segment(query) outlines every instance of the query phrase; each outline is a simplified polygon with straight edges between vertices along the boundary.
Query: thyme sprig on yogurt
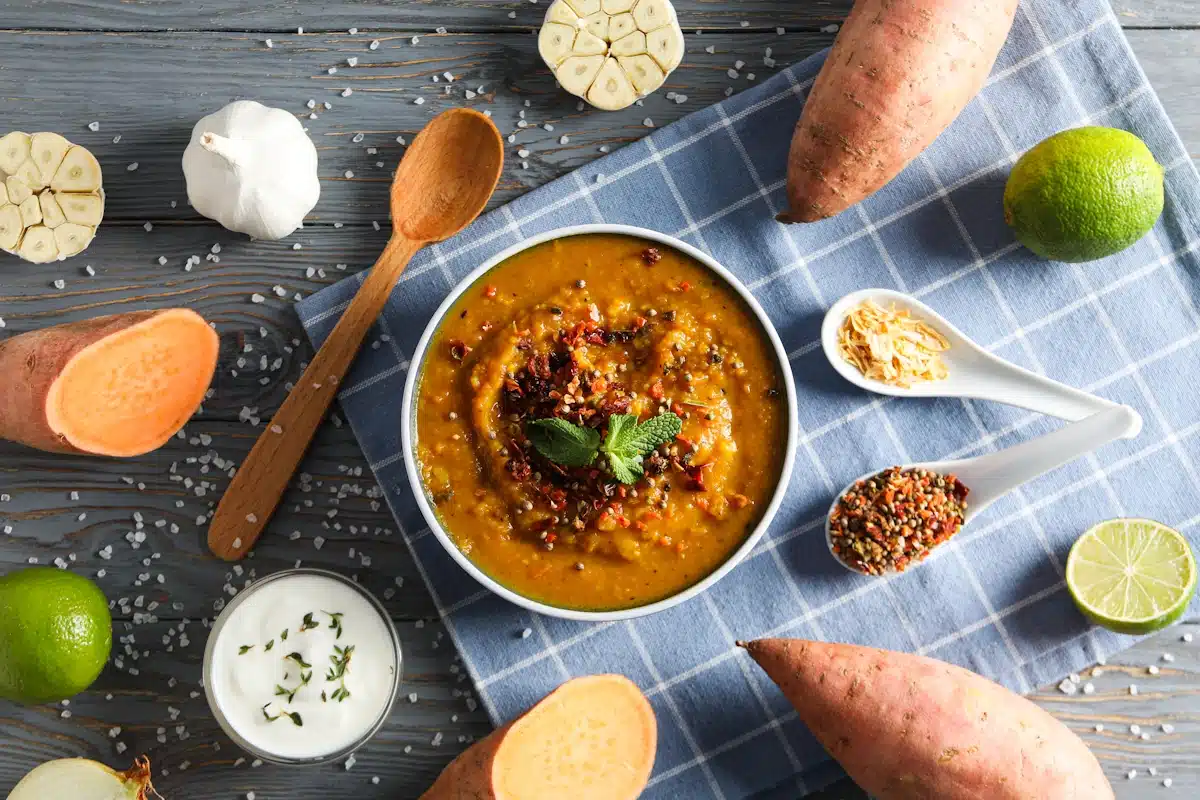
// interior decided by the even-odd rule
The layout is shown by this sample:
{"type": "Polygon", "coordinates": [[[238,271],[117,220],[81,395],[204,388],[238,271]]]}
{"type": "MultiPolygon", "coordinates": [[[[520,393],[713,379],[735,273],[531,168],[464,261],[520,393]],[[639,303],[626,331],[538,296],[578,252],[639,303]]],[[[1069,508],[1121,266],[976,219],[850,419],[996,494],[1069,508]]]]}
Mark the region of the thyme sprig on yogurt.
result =
{"type": "Polygon", "coordinates": [[[339,702],[343,701],[351,696],[345,685],[345,676],[349,666],[354,649],[353,645],[342,647],[334,645],[334,655],[329,656],[333,666],[327,671],[326,682],[338,681],[339,685],[332,693],[331,697],[339,702]]]}
{"type": "Polygon", "coordinates": [[[291,712],[281,709],[280,713],[276,714],[272,716],[267,710],[271,705],[270,701],[262,706],[262,713],[265,719],[269,722],[273,722],[283,717],[287,717],[298,727],[303,726],[303,721],[301,715],[297,712],[291,712]]]}

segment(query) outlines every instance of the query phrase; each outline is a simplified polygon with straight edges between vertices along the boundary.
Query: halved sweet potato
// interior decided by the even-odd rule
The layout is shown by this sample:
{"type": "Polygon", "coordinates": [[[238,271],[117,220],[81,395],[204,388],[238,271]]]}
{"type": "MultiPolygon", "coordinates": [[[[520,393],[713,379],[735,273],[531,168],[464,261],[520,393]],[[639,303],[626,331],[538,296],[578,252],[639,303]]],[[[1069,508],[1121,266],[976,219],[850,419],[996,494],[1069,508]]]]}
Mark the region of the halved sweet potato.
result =
{"type": "Polygon", "coordinates": [[[645,787],[653,767],[656,750],[657,728],[652,708],[634,683],[620,675],[600,675],[569,680],[516,720],[471,747],[450,764],[421,800],[635,800],[645,787]]]}
{"type": "Polygon", "coordinates": [[[188,309],[173,309],[112,315],[27,333],[0,342],[0,437],[52,452],[74,452],[123,457],[140,455],[160,447],[189,420],[203,399],[215,371],[219,346],[218,336],[203,318],[188,309]]]}

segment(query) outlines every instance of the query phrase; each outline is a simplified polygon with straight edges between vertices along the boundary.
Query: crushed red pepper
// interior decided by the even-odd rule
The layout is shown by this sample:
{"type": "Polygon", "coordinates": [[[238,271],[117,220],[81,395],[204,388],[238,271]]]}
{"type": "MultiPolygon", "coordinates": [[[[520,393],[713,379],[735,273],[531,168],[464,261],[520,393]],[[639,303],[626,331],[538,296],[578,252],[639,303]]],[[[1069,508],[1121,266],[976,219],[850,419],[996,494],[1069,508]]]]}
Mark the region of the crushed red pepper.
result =
{"type": "MultiPolygon", "coordinates": [[[[501,399],[501,413],[514,423],[514,437],[508,441],[506,469],[514,480],[527,486],[556,514],[532,526],[545,547],[555,543],[544,531],[556,522],[582,532],[608,515],[619,527],[629,527],[631,522],[621,511],[630,489],[596,466],[569,468],[548,459],[534,448],[523,428],[526,422],[555,417],[605,433],[611,416],[630,413],[634,396],[618,375],[582,371],[574,351],[580,347],[624,347],[652,331],[654,326],[640,316],[630,329],[611,329],[589,320],[560,330],[550,351],[536,353],[531,342],[523,338],[517,348],[528,355],[527,362],[505,381],[501,399]]],[[[685,437],[677,436],[674,448],[667,444],[649,454],[642,463],[645,474],[652,476],[674,471],[685,476],[685,487],[693,491],[706,491],[701,470],[712,465],[691,466],[693,445],[685,437]]],[[[656,381],[657,399],[662,399],[662,381],[656,381]]]]}
{"type": "Polygon", "coordinates": [[[833,552],[850,567],[867,575],[879,575],[893,571],[899,572],[927,557],[934,548],[948,540],[960,530],[965,518],[969,489],[952,474],[943,476],[931,471],[892,467],[870,478],[859,481],[840,498],[830,516],[830,535],[833,552]]]}

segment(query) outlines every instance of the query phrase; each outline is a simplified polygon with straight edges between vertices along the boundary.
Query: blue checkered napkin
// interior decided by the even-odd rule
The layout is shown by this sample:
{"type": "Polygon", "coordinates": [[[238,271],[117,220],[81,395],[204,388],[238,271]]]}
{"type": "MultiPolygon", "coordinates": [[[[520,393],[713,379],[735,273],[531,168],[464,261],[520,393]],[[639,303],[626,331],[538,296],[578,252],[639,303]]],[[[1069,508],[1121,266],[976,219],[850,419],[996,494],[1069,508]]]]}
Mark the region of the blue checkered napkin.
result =
{"type": "MultiPolygon", "coordinates": [[[[879,194],[841,216],[815,225],[783,227],[771,220],[784,205],[785,155],[805,94],[822,61],[819,56],[562,178],[481,219],[465,233],[418,256],[378,322],[388,346],[364,351],[340,399],[494,722],[509,719],[568,677],[608,671],[626,674],[647,691],[660,723],[660,751],[648,798],[792,797],[839,774],[777,690],[732,643],[737,637],[794,636],[868,644],[945,658],[1025,692],[1128,645],[1130,640],[1085,626],[1064,589],[1063,564],[1072,539],[1098,520],[1123,515],[1152,517],[1188,532],[1200,547],[1200,429],[1192,387],[1200,383],[1200,315],[1193,300],[1200,274],[1200,180],[1104,0],[1026,0],[986,90],[936,144],[879,194]],[[792,485],[773,527],[751,556],[709,592],[673,610],[629,623],[584,624],[538,617],[488,594],[461,570],[426,530],[405,476],[396,408],[416,341],[436,306],[465,274],[492,255],[541,231],[600,221],[644,226],[675,235],[714,255],[750,287],[771,317],[793,359],[802,431],[792,485]],[[844,294],[870,286],[913,291],[998,355],[1137,409],[1146,418],[1146,432],[1058,470],[999,502],[920,569],[885,581],[852,575],[834,563],[825,548],[822,520],[836,490],[861,473],[894,464],[967,456],[1020,442],[1061,424],[1007,407],[953,400],[905,401],[866,395],[837,378],[816,344],[823,310],[844,294]],[[1001,187],[1017,155],[1053,132],[1088,123],[1136,131],[1166,168],[1167,212],[1153,233],[1120,255],[1089,265],[1048,264],[1018,246],[1001,218],[1001,187]]],[[[314,342],[325,338],[362,278],[361,273],[302,302],[299,312],[314,342]]]]}

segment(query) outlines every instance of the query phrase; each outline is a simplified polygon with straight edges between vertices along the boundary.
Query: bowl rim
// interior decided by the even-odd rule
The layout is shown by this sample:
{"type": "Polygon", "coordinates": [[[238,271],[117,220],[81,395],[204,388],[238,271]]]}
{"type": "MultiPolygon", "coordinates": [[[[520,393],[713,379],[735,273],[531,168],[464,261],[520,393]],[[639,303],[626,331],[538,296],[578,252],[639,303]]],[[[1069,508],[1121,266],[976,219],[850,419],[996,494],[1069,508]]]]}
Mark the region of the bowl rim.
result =
{"type": "Polygon", "coordinates": [[[562,227],[540,233],[513,245],[490,257],[464,277],[446,296],[426,326],[412,356],[403,394],[401,426],[403,456],[409,482],[426,525],[453,560],[485,588],[514,604],[545,616],[584,622],[617,622],[647,616],[679,605],[708,590],[741,563],[762,538],[777,514],[790,483],[799,432],[795,382],[787,353],[773,324],[757,300],[741,281],[710,255],[673,236],[645,228],[619,224],[595,223],[562,227]],[[459,549],[441,523],[429,502],[416,459],[414,420],[416,392],[431,342],[449,310],[465,292],[491,270],[519,253],[549,241],[589,234],[619,234],[643,239],[671,247],[689,256],[713,272],[743,300],[761,326],[775,355],[785,388],[787,409],[787,438],[781,471],[773,494],[759,522],[739,547],[708,575],[672,595],[642,606],[610,611],[591,611],[554,606],[522,595],[503,585],[476,565],[459,549]]]}

